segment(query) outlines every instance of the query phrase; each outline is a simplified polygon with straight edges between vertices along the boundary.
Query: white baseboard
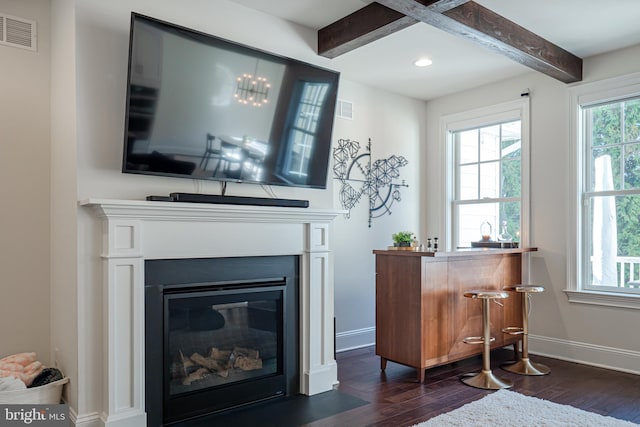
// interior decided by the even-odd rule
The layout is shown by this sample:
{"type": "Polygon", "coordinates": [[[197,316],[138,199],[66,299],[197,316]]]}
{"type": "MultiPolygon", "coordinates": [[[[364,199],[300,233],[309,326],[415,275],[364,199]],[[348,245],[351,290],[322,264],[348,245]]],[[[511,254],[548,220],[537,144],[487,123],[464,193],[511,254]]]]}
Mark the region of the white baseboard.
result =
{"type": "Polygon", "coordinates": [[[573,362],[624,372],[635,374],[640,374],[640,352],[597,345],[529,334],[529,349],[530,353],[573,362]]]}
{"type": "MultiPolygon", "coordinates": [[[[529,351],[534,354],[582,364],[640,375],[640,352],[580,342],[529,334],[529,351]]],[[[336,334],[336,353],[375,345],[375,326],[356,330],[341,332],[336,334]]]]}
{"type": "Polygon", "coordinates": [[[78,427],[104,427],[104,422],[98,413],[83,414],[80,417],[74,409],[75,408],[70,408],[70,418],[73,426],[78,427]]]}
{"type": "Polygon", "coordinates": [[[336,333],[336,352],[340,352],[375,345],[375,327],[370,327],[357,330],[336,333]]]}
{"type": "Polygon", "coordinates": [[[84,414],[79,416],[74,408],[70,408],[70,419],[74,427],[144,427],[147,425],[145,413],[133,412],[115,417],[111,417],[108,421],[105,413],[100,414],[96,412],[84,414]]]}

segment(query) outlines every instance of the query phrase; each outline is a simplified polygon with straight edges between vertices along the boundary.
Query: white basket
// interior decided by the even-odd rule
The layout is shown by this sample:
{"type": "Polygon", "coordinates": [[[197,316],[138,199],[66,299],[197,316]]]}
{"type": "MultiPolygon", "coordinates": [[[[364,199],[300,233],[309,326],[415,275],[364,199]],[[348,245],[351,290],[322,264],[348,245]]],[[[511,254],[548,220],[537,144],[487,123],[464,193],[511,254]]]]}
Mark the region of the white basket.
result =
{"type": "Polygon", "coordinates": [[[37,387],[15,390],[0,391],[0,404],[56,404],[60,403],[63,386],[69,382],[69,378],[63,378],[63,379],[37,387]]]}

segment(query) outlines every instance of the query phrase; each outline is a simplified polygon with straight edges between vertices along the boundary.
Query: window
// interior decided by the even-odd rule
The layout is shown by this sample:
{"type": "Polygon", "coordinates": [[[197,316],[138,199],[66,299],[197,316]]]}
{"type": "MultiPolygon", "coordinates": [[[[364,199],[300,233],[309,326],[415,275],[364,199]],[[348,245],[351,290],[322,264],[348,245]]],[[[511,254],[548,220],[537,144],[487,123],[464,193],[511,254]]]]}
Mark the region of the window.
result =
{"type": "Polygon", "coordinates": [[[640,202],[640,95],[634,86],[615,88],[616,80],[609,82],[611,87],[594,93],[577,95],[577,148],[576,153],[580,167],[577,180],[578,206],[576,210],[579,225],[577,240],[579,246],[576,267],[576,290],[640,295],[640,202]]]}
{"type": "Polygon", "coordinates": [[[309,171],[318,129],[319,117],[327,96],[329,87],[329,83],[320,83],[304,82],[299,85],[299,99],[296,105],[294,113],[291,117],[289,123],[287,147],[283,168],[283,175],[293,182],[304,183],[308,181],[309,171]]]}
{"type": "Polygon", "coordinates": [[[528,236],[528,97],[519,101],[445,117],[442,122],[447,144],[447,211],[445,229],[447,233],[447,249],[470,247],[472,242],[480,241],[488,232],[491,241],[507,240],[526,245],[528,236]]]}
{"type": "Polygon", "coordinates": [[[577,226],[575,232],[576,246],[573,250],[569,293],[571,301],[640,307],[640,240],[640,137],[640,76],[636,75],[601,82],[576,88],[573,95],[575,106],[575,146],[574,153],[578,167],[574,170],[576,192],[574,212],[577,226]],[[616,297],[579,296],[578,292],[588,292],[620,296],[616,297]]]}
{"type": "Polygon", "coordinates": [[[453,230],[454,247],[468,247],[488,232],[491,240],[518,240],[520,235],[521,189],[521,120],[452,132],[455,162],[455,195],[453,201],[453,212],[456,226],[453,230]],[[486,230],[480,231],[481,224],[485,224],[486,230]]]}

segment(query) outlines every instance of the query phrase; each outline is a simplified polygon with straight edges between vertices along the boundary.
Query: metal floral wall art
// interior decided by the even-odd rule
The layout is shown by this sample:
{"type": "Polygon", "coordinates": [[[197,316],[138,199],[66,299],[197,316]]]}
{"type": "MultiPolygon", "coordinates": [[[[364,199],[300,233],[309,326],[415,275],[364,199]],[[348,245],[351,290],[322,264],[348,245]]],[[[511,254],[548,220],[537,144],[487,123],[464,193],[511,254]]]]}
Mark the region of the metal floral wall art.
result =
{"type": "Polygon", "coordinates": [[[386,159],[372,161],[371,154],[371,139],[369,138],[366,148],[366,152],[360,154],[360,143],[349,139],[339,139],[337,146],[333,148],[334,167],[333,165],[334,178],[339,180],[341,184],[340,191],[340,201],[343,209],[347,210],[346,218],[350,216],[351,209],[363,198],[368,198],[369,208],[369,215],[368,224],[371,228],[372,219],[387,214],[391,214],[391,205],[401,200],[400,187],[408,187],[404,180],[397,182],[400,176],[400,168],[407,165],[408,161],[404,157],[393,155],[386,159]]]}

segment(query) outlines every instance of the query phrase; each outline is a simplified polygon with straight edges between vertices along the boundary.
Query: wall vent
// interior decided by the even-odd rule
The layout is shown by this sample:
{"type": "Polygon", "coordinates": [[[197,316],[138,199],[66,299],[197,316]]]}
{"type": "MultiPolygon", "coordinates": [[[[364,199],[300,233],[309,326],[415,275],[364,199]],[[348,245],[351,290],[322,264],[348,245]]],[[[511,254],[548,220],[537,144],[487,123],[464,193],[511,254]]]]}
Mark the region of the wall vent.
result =
{"type": "Polygon", "coordinates": [[[337,117],[345,119],[353,120],[353,103],[349,101],[341,100],[339,99],[337,103],[336,109],[337,113],[336,112],[337,117]]]}
{"type": "Polygon", "coordinates": [[[35,51],[37,48],[36,44],[37,38],[36,25],[35,21],[8,15],[0,13],[0,45],[10,46],[35,51]]]}

